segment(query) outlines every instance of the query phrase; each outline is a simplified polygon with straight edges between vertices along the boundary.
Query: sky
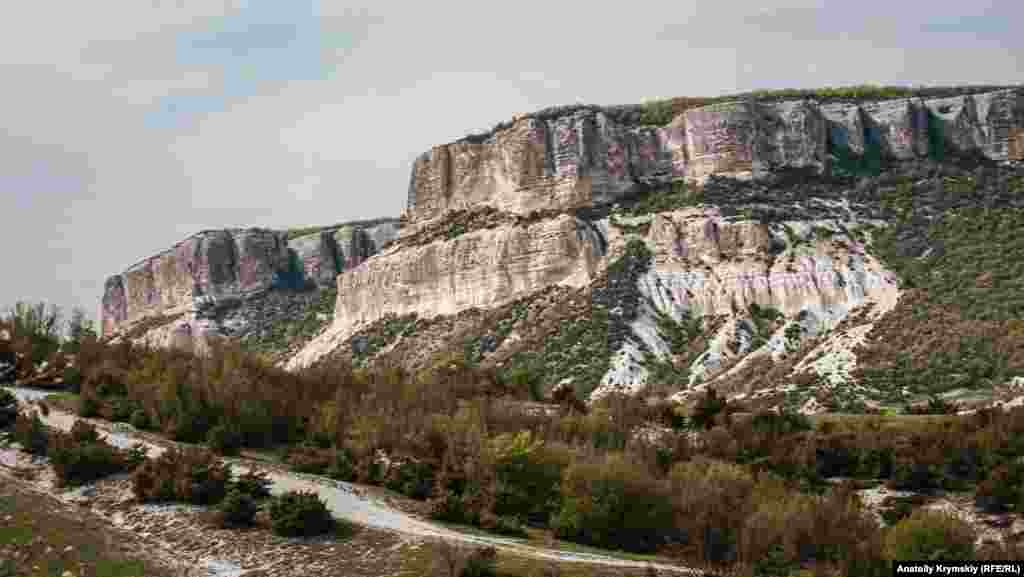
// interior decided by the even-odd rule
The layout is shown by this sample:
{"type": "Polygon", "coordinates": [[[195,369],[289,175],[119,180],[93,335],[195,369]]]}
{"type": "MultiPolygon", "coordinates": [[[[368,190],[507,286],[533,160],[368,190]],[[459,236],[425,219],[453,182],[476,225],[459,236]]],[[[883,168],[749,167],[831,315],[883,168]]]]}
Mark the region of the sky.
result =
{"type": "Polygon", "coordinates": [[[95,319],[104,279],[200,230],[251,226],[285,228],[399,214],[404,205],[412,160],[429,148],[490,127],[514,115],[561,103],[622,104],[675,96],[711,96],[758,89],[878,84],[920,85],[1024,83],[1024,36],[1012,28],[1024,19],[1024,1],[912,1],[694,0],[613,2],[452,0],[444,2],[377,0],[363,4],[309,0],[34,0],[5,4],[0,33],[0,309],[22,300],[82,308],[95,319]]]}

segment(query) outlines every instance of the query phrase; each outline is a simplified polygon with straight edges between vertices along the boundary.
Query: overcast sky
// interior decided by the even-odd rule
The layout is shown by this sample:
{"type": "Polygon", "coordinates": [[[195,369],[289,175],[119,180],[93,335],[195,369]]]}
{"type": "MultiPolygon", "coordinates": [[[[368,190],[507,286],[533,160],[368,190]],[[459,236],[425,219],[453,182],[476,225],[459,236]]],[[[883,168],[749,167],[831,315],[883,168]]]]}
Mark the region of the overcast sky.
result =
{"type": "Polygon", "coordinates": [[[419,153],[522,112],[567,103],[619,104],[680,95],[716,95],[754,89],[873,83],[898,84],[1024,83],[1024,3],[1019,0],[700,1],[567,2],[407,1],[376,0],[363,6],[324,0],[33,0],[6,3],[0,14],[0,242],[0,307],[22,299],[83,307],[94,317],[105,278],[201,229],[254,226],[288,227],[398,214],[405,202],[411,162],[419,153]]]}

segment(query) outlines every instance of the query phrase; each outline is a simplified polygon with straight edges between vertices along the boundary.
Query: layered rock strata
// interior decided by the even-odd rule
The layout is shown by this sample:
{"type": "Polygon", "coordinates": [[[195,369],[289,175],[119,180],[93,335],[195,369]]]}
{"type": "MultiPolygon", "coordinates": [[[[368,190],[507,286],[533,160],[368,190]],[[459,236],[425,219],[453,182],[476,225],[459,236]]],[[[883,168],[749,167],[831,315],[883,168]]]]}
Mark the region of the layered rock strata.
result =
{"type": "Polygon", "coordinates": [[[400,315],[414,313],[427,317],[453,314],[473,307],[488,308],[498,306],[554,285],[581,287],[589,284],[603,259],[604,246],[600,235],[585,222],[566,214],[527,226],[508,226],[467,233],[452,240],[441,240],[421,246],[386,251],[370,259],[361,266],[338,277],[338,292],[333,326],[288,363],[290,367],[306,366],[345,343],[358,327],[371,323],[389,314],[400,315]]]}
{"type": "Polygon", "coordinates": [[[154,325],[140,338],[157,346],[204,347],[211,336],[237,333],[237,327],[220,327],[210,312],[245,300],[271,289],[299,289],[314,286],[333,286],[340,271],[356,267],[398,236],[398,219],[384,219],[371,224],[340,225],[288,240],[287,232],[264,229],[241,229],[200,232],[106,280],[100,315],[103,336],[113,336],[145,323],[154,325]]]}
{"type": "Polygon", "coordinates": [[[679,177],[699,182],[712,174],[754,178],[783,167],[803,167],[825,173],[834,154],[876,154],[881,158],[903,160],[937,154],[940,148],[962,153],[976,152],[994,160],[1024,160],[1024,88],[937,99],[902,99],[868,103],[819,104],[811,100],[764,103],[751,100],[720,103],[684,111],[665,126],[633,126],[611,108],[579,107],[552,114],[543,112],[521,116],[491,132],[433,148],[415,161],[409,186],[408,207],[410,222],[434,219],[451,210],[463,210],[486,205],[502,211],[524,213],[545,209],[572,209],[610,202],[653,184],[665,184],[679,177]]]}

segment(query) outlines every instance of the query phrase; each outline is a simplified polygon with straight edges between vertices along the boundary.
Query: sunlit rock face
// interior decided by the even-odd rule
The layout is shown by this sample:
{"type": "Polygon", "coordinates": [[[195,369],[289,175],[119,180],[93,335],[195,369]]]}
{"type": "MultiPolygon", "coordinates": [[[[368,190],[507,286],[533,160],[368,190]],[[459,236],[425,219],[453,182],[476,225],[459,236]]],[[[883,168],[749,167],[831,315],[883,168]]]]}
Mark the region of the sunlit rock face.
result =
{"type": "Polygon", "coordinates": [[[111,336],[144,322],[154,327],[141,339],[158,346],[205,347],[204,343],[222,332],[222,328],[197,312],[246,299],[271,289],[306,290],[317,287],[333,287],[340,272],[360,264],[398,236],[398,219],[383,219],[369,224],[340,225],[289,240],[286,232],[264,229],[238,229],[201,232],[107,280],[100,308],[101,327],[104,336],[111,336]]]}
{"type": "Polygon", "coordinates": [[[567,214],[525,226],[508,226],[471,232],[450,240],[442,239],[422,246],[386,251],[368,260],[361,266],[338,276],[338,294],[333,325],[327,332],[304,349],[289,365],[293,367],[308,365],[345,342],[355,329],[391,314],[399,316],[414,313],[427,318],[439,315],[450,315],[474,307],[486,308],[498,306],[553,285],[581,287],[590,283],[603,258],[602,239],[597,231],[567,214]]]}
{"type": "MultiPolygon", "coordinates": [[[[654,215],[644,239],[653,254],[650,269],[637,281],[642,306],[631,326],[632,336],[613,357],[612,366],[590,398],[598,398],[614,391],[638,392],[647,385],[648,371],[642,360],[644,349],[664,359],[670,356],[670,348],[656,327],[658,314],[680,322],[690,317],[719,319],[719,328],[711,337],[707,350],[689,366],[690,385],[722,376],[731,363],[753,353],[774,355],[785,350],[784,327],[769,337],[765,334],[763,345],[754,346],[750,313],[752,306],[779,311],[790,323],[804,324],[803,335],[815,335],[834,326],[860,308],[871,303],[875,314],[864,322],[894,307],[899,295],[897,277],[866,252],[863,244],[843,233],[837,221],[793,221],[769,225],[754,221],[723,217],[718,208],[711,207],[682,210],[654,215]],[[813,228],[830,231],[828,238],[818,238],[813,228]]],[[[613,227],[608,239],[613,253],[626,241],[613,227]]]]}
{"type": "Polygon", "coordinates": [[[140,262],[121,274],[106,280],[101,322],[105,336],[125,325],[150,317],[180,313],[189,309],[196,296],[226,297],[240,295],[269,288],[275,282],[275,273],[288,270],[289,258],[284,233],[263,229],[207,231],[192,236],[168,250],[140,262]]]}
{"type": "Polygon", "coordinates": [[[570,209],[612,202],[648,184],[666,184],[676,179],[702,180],[712,174],[745,178],[761,176],[779,168],[796,167],[829,171],[828,151],[838,149],[857,155],[877,153],[879,157],[902,160],[934,155],[936,143],[943,143],[958,152],[976,151],[995,160],[1024,159],[1024,89],[1014,89],[947,99],[899,99],[876,102],[819,104],[811,99],[766,103],[742,99],[687,110],[662,127],[634,126],[612,110],[595,107],[570,107],[521,116],[491,132],[433,148],[415,160],[409,187],[408,208],[411,222],[434,219],[449,211],[488,206],[504,211],[525,214],[535,210],[570,209]],[[949,112],[938,112],[952,102],[949,112]]]}

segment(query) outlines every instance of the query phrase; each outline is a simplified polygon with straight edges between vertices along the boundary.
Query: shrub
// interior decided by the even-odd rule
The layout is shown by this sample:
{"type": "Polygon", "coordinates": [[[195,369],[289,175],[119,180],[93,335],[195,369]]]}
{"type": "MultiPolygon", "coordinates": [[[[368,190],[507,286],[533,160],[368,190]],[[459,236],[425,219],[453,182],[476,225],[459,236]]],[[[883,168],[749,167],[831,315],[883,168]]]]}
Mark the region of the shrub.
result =
{"type": "Polygon", "coordinates": [[[497,488],[494,513],[499,516],[520,516],[532,525],[546,526],[551,517],[560,507],[560,488],[562,473],[569,460],[564,451],[558,451],[534,441],[529,433],[521,433],[514,437],[505,436],[495,439],[497,488]]]}
{"type": "Polygon", "coordinates": [[[124,457],[113,447],[102,442],[95,442],[84,444],[67,444],[63,442],[59,442],[50,452],[50,457],[54,470],[61,485],[79,485],[88,483],[126,469],[126,463],[124,457]]]}
{"type": "Polygon", "coordinates": [[[274,499],[270,505],[270,513],[272,524],[272,529],[275,534],[292,537],[313,536],[330,532],[336,527],[335,522],[324,502],[313,492],[289,491],[274,499]]]}
{"type": "Polygon", "coordinates": [[[407,461],[389,471],[389,477],[384,485],[388,488],[412,498],[422,500],[431,496],[434,482],[434,467],[428,463],[407,461]]]}
{"type": "Polygon", "coordinates": [[[465,565],[460,574],[460,577],[494,577],[496,573],[497,553],[496,548],[492,546],[478,548],[467,557],[465,565]]]}
{"type": "Polygon", "coordinates": [[[34,412],[31,418],[19,413],[16,417],[14,429],[14,440],[21,444],[24,450],[34,455],[46,455],[48,450],[49,442],[49,432],[37,414],[34,412]]]}
{"type": "Polygon", "coordinates": [[[109,420],[113,422],[128,422],[137,408],[137,403],[125,397],[114,398],[110,401],[109,420]]]}
{"type": "Polygon", "coordinates": [[[10,427],[15,423],[18,412],[18,402],[15,396],[6,389],[0,389],[0,429],[4,429],[10,427]]]}
{"type": "Polygon", "coordinates": [[[265,473],[257,470],[250,470],[239,476],[231,485],[232,489],[246,495],[258,500],[270,497],[271,494],[270,489],[272,482],[265,473]]]}
{"type": "Polygon", "coordinates": [[[143,443],[134,443],[132,447],[129,449],[125,458],[125,463],[128,469],[134,470],[144,463],[145,463],[148,458],[148,451],[143,443]]]}
{"type": "Polygon", "coordinates": [[[977,487],[975,502],[977,506],[989,512],[998,513],[1013,510],[1019,512],[1024,504],[1024,464],[1017,462],[1012,462],[998,467],[992,471],[988,478],[977,487]]]}
{"type": "Polygon", "coordinates": [[[524,526],[517,517],[508,515],[497,517],[492,528],[495,533],[517,537],[526,537],[527,533],[524,526]]]}
{"type": "Polygon", "coordinates": [[[886,553],[892,560],[955,560],[970,559],[974,557],[975,532],[968,524],[956,517],[946,513],[920,510],[898,523],[889,530],[885,539],[886,553]]]}
{"type": "Polygon", "coordinates": [[[72,365],[64,368],[62,378],[63,385],[71,392],[76,394],[80,393],[83,378],[82,371],[77,367],[72,365]]]}
{"type": "Polygon", "coordinates": [[[354,459],[350,452],[346,449],[340,449],[335,451],[334,458],[326,472],[327,476],[337,480],[348,482],[355,482],[357,475],[354,459]]]}
{"type": "Polygon", "coordinates": [[[100,407],[99,402],[94,397],[87,395],[82,395],[79,400],[77,409],[78,416],[85,418],[90,418],[98,416],[100,407]]]}
{"type": "Polygon", "coordinates": [[[187,448],[182,450],[172,449],[165,452],[156,459],[147,461],[133,473],[133,491],[139,501],[179,501],[203,505],[217,503],[226,495],[229,479],[229,472],[227,466],[210,452],[195,448],[187,448]]]}
{"type": "Polygon", "coordinates": [[[652,551],[663,542],[663,535],[674,528],[673,508],[667,488],[650,476],[646,469],[628,462],[623,458],[615,456],[600,464],[574,464],[566,470],[562,485],[562,505],[554,521],[554,529],[558,537],[591,545],[640,552],[652,551]]]}
{"type": "Polygon", "coordinates": [[[71,441],[81,444],[86,444],[98,442],[100,438],[98,430],[91,424],[84,420],[78,419],[74,423],[69,433],[71,441]]]}
{"type": "Polygon", "coordinates": [[[222,423],[210,429],[207,438],[207,446],[213,451],[222,455],[237,455],[243,443],[243,438],[240,432],[236,428],[226,424],[222,423]]]}
{"type": "Polygon", "coordinates": [[[725,398],[718,395],[717,391],[712,387],[708,387],[694,408],[689,421],[697,428],[709,430],[716,424],[716,417],[727,409],[727,402],[725,398]]]}
{"type": "Polygon", "coordinates": [[[140,430],[146,430],[150,428],[151,424],[148,414],[145,410],[140,408],[135,410],[131,415],[129,421],[132,426],[140,430]]]}
{"type": "Polygon", "coordinates": [[[232,489],[227,494],[218,507],[218,520],[221,525],[227,527],[234,527],[249,526],[253,525],[255,516],[259,509],[257,502],[251,495],[242,492],[236,489],[232,489]]]}

